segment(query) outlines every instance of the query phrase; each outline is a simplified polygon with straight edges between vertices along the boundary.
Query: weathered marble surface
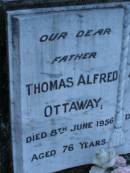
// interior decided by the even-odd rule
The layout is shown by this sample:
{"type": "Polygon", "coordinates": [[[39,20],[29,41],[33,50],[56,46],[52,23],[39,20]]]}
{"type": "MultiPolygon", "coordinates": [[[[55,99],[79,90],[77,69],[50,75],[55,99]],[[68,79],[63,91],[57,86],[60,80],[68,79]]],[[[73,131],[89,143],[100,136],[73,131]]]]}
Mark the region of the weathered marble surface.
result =
{"type": "Polygon", "coordinates": [[[35,10],[31,10],[8,12],[8,22],[9,26],[8,30],[9,44],[10,79],[12,122],[12,129],[14,149],[14,167],[15,171],[19,170],[29,173],[31,168],[32,171],[42,173],[43,169],[47,173],[92,162],[93,156],[98,148],[107,148],[108,143],[113,127],[113,121],[115,112],[116,104],[118,81],[118,72],[120,64],[120,59],[122,44],[123,23],[124,9],[116,7],[112,9],[108,8],[104,9],[94,9],[88,10],[84,7],[71,7],[35,10]],[[81,104],[81,100],[86,108],[82,108],[75,107],[75,104],[81,104]],[[84,122],[86,127],[79,130],[74,130],[75,127],[83,126],[84,122]],[[56,33],[56,39],[51,41],[50,35],[56,33]],[[78,57],[80,53],[80,60],[78,57]]]}

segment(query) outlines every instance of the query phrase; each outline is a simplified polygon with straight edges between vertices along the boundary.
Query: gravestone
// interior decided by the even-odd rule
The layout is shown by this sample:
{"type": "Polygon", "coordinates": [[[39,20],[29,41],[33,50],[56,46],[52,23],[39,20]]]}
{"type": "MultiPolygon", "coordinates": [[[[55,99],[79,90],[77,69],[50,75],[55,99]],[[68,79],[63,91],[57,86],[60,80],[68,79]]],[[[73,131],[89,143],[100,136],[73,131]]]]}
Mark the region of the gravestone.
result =
{"type": "Polygon", "coordinates": [[[13,152],[13,161],[14,173],[28,173],[30,172],[49,173],[87,164],[91,164],[96,151],[100,148],[108,149],[110,140],[113,130],[119,92],[120,80],[121,73],[125,74],[125,85],[122,89],[124,90],[123,105],[124,132],[127,140],[123,146],[116,148],[117,153],[129,153],[130,138],[129,135],[130,130],[129,125],[130,118],[129,103],[129,79],[130,75],[129,66],[129,56],[127,56],[127,63],[122,70],[123,54],[129,46],[129,20],[130,22],[129,11],[130,3],[124,3],[120,2],[118,3],[83,5],[64,5],[59,7],[18,9],[10,10],[6,10],[8,27],[7,29],[9,76],[10,106],[11,128],[13,152]],[[123,72],[127,67],[127,73],[123,72]]]}

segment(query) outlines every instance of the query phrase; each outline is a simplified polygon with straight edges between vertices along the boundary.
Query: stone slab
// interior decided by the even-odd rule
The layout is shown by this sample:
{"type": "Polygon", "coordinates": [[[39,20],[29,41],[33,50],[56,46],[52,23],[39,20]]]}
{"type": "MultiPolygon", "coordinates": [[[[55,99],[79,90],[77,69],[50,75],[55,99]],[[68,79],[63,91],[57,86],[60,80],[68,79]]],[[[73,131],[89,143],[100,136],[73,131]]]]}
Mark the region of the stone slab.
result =
{"type": "MultiPolygon", "coordinates": [[[[27,173],[31,172],[48,173],[81,165],[92,163],[95,152],[100,148],[108,148],[108,143],[112,132],[115,113],[116,109],[119,79],[120,61],[122,49],[123,35],[124,27],[123,29],[125,11],[124,7],[115,4],[103,5],[93,5],[53,8],[34,9],[10,11],[8,13],[8,36],[9,58],[10,86],[11,116],[13,149],[14,169],[14,173],[27,173]]],[[[127,94],[125,113],[126,133],[130,133],[128,128],[129,120],[129,99],[128,94],[130,89],[127,84],[127,94]]],[[[116,150],[120,153],[128,153],[130,140],[127,134],[128,139],[126,145],[116,150]]],[[[129,63],[128,65],[128,72],[129,74],[129,63]]],[[[129,80],[127,74],[126,79],[129,80]]]]}

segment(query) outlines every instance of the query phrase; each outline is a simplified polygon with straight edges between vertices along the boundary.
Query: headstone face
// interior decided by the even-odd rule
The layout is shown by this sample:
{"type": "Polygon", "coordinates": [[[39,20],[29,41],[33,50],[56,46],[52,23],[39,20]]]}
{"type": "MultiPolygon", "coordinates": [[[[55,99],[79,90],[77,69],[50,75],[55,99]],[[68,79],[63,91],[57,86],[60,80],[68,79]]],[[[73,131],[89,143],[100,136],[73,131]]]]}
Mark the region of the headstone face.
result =
{"type": "MultiPolygon", "coordinates": [[[[8,28],[10,83],[11,111],[13,146],[14,172],[25,173],[44,173],[49,173],[68,168],[91,163],[95,153],[100,148],[108,148],[108,143],[113,129],[113,125],[116,108],[118,91],[120,62],[122,50],[123,34],[124,29],[123,26],[124,22],[125,8],[109,4],[104,7],[104,5],[90,6],[66,7],[43,9],[37,9],[23,10],[8,12],[8,28]]],[[[128,98],[126,105],[128,106],[124,116],[127,121],[127,128],[128,130],[129,110],[128,98]]],[[[117,151],[122,152],[129,152],[129,147],[122,147],[117,151]]],[[[128,146],[129,142],[125,143],[128,146]]]]}

